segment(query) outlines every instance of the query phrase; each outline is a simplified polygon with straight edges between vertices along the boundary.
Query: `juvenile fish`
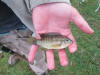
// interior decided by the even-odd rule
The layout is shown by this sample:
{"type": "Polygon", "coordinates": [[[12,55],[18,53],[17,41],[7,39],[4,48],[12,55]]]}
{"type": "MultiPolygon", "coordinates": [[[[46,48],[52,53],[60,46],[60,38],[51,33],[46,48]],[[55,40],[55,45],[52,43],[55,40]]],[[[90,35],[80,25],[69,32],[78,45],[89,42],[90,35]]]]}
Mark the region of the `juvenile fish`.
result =
{"type": "Polygon", "coordinates": [[[72,45],[72,40],[71,40],[68,38],[64,36],[58,35],[46,35],[42,36],[42,39],[41,40],[37,40],[36,39],[35,44],[47,49],[62,49],[68,47],[71,43],[72,45]]]}

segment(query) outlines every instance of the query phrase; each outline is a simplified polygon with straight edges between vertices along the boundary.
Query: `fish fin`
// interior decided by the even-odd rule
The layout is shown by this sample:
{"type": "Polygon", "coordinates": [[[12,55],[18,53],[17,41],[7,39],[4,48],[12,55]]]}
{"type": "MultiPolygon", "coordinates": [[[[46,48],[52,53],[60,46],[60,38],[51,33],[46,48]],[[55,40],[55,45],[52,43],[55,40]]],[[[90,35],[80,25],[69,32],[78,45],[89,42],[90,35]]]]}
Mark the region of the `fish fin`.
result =
{"type": "Polygon", "coordinates": [[[40,37],[43,38],[47,35],[45,34],[40,34],[40,37]]]}
{"type": "Polygon", "coordinates": [[[32,37],[31,36],[28,40],[28,43],[32,44],[36,44],[36,38],[32,37]]]}
{"type": "Polygon", "coordinates": [[[57,48],[61,46],[61,44],[55,44],[57,45],[52,45],[52,47],[57,48]]]}
{"type": "Polygon", "coordinates": [[[48,49],[41,47],[40,46],[40,50],[46,51],[48,49]]]}

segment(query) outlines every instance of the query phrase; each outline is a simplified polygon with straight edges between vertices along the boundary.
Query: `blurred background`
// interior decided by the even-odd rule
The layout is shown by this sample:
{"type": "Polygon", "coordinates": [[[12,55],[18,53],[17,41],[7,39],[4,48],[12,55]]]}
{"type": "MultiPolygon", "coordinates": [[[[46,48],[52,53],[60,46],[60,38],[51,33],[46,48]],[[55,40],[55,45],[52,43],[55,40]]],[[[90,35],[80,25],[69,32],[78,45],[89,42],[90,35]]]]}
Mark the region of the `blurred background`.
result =
{"type": "MultiPolygon", "coordinates": [[[[58,56],[56,52],[55,53],[55,62],[56,66],[55,70],[51,71],[50,70],[50,75],[100,75],[100,9],[96,12],[95,12],[98,6],[99,6],[98,1],[99,0],[87,0],[84,2],[83,2],[80,0],[71,0],[72,5],[76,8],[78,9],[78,10],[81,14],[87,21],[92,28],[94,29],[95,33],[90,35],[84,33],[76,27],[74,23],[71,23],[71,28],[74,36],[77,42],[78,47],[78,51],[76,53],[72,54],[69,53],[69,52],[67,48],[66,51],[69,61],[69,65],[65,67],[61,67],[60,64],[58,56]]],[[[8,59],[10,55],[10,54],[4,52],[0,54],[0,75],[35,75],[33,71],[30,68],[27,62],[23,61],[21,61],[14,66],[12,67],[8,65],[8,59]]]]}

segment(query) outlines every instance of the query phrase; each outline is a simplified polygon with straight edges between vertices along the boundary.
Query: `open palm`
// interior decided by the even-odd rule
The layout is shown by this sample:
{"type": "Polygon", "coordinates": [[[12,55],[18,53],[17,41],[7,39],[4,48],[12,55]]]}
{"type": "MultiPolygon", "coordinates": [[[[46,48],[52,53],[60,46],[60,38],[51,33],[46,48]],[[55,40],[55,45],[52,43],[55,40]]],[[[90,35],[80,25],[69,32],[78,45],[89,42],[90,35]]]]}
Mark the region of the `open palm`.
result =
{"type": "MultiPolygon", "coordinates": [[[[34,7],[32,18],[33,16],[33,21],[36,32],[36,37],[37,39],[41,39],[40,34],[50,33],[51,32],[55,32],[60,33],[60,34],[65,36],[71,39],[72,41],[73,39],[73,44],[72,44],[68,47],[70,52],[73,53],[77,50],[77,47],[76,42],[74,38],[70,29],[70,22],[74,22],[80,29],[86,33],[91,34],[94,32],[90,27],[88,24],[79,13],[75,8],[70,5],[69,5],[65,3],[53,3],[51,4],[44,4],[39,6],[35,8],[34,7]]],[[[48,68],[51,70],[53,70],[55,66],[54,61],[54,55],[53,50],[47,50],[46,52],[47,58],[48,68]]],[[[68,59],[66,54],[65,49],[61,49],[63,50],[59,50],[58,54],[60,59],[60,62],[62,66],[66,66],[68,63],[68,59]]],[[[38,46],[33,45],[30,52],[29,57],[29,61],[31,62],[33,61],[38,48],[38,46]]]]}

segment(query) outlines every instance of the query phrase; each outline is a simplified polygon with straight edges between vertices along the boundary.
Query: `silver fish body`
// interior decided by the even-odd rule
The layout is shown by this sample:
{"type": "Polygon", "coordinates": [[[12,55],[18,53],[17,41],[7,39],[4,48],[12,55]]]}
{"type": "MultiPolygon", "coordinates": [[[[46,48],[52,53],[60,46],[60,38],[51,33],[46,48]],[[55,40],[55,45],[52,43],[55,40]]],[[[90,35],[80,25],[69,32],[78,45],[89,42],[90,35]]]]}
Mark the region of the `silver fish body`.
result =
{"type": "Polygon", "coordinates": [[[36,44],[44,48],[49,49],[62,49],[68,47],[71,43],[72,45],[72,40],[71,40],[68,38],[64,36],[58,35],[44,35],[41,40],[36,40],[36,44]]]}

